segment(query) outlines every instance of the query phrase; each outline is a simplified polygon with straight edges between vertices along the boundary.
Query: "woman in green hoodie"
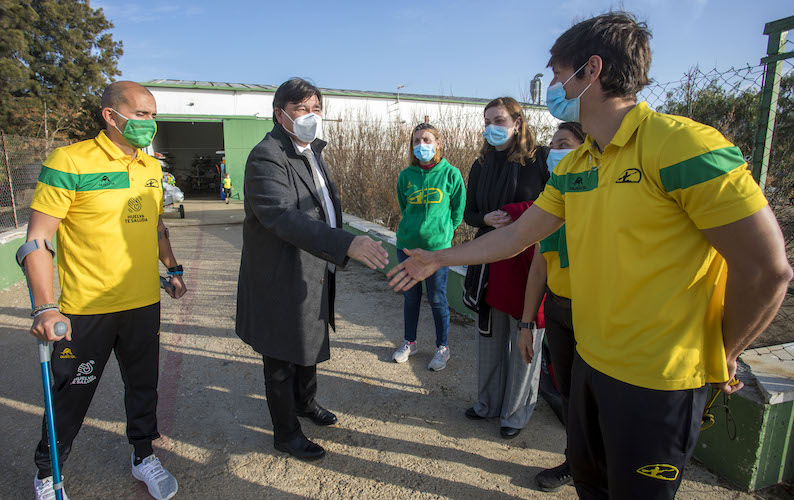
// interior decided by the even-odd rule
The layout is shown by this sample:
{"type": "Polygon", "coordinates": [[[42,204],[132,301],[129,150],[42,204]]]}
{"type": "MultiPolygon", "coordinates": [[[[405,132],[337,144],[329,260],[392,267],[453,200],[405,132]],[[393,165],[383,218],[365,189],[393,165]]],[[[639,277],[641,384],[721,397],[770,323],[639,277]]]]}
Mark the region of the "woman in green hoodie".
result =
{"type": "MultiPolygon", "coordinates": [[[[438,129],[427,123],[421,123],[414,129],[410,146],[412,158],[411,165],[400,173],[397,184],[397,196],[402,216],[397,232],[397,255],[400,262],[406,259],[405,248],[413,249],[438,250],[450,247],[454,232],[462,220],[466,201],[465,189],[460,171],[441,156],[441,141],[438,129]]],[[[448,344],[449,310],[446,294],[448,268],[442,267],[424,281],[434,319],[436,334],[436,351],[427,368],[437,371],[444,368],[450,356],[448,344]]],[[[394,362],[402,363],[417,351],[416,339],[422,289],[420,284],[404,292],[404,308],[405,342],[393,355],[394,362]]]]}

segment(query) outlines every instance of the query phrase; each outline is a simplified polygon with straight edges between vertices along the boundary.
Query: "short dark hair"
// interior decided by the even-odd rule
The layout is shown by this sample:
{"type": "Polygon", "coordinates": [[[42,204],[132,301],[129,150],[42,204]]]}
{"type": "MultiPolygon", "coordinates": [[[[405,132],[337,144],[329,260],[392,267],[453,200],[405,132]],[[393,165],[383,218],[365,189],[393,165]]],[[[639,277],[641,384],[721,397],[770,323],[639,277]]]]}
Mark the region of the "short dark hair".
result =
{"type": "Polygon", "coordinates": [[[287,103],[300,103],[316,95],[322,108],[322,95],[319,89],[313,84],[302,78],[294,77],[281,84],[274,95],[273,104],[274,110],[278,108],[283,110],[287,103]]]}
{"type": "MultiPolygon", "coordinates": [[[[565,65],[577,69],[584,65],[592,55],[599,55],[604,63],[599,80],[606,97],[625,97],[636,98],[637,93],[651,82],[648,76],[651,62],[651,53],[649,41],[652,36],[646,23],[638,21],[632,13],[617,11],[605,14],[577,23],[558,38],[551,49],[551,56],[548,65],[565,65]]],[[[583,78],[583,73],[577,73],[577,78],[583,78]]]]}
{"type": "Polygon", "coordinates": [[[586,135],[583,130],[582,125],[578,122],[564,122],[559,124],[558,130],[565,130],[569,132],[580,142],[585,143],[586,135]]]}

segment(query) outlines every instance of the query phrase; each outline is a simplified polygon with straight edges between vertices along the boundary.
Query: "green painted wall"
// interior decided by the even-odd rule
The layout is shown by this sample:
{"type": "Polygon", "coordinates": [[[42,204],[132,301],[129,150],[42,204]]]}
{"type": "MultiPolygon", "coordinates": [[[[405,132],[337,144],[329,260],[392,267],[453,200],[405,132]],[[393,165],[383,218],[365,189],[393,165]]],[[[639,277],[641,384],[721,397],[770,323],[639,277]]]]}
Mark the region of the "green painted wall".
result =
{"type": "Polygon", "coordinates": [[[26,239],[24,236],[17,239],[11,240],[4,244],[0,245],[0,289],[4,289],[17,282],[24,280],[24,275],[21,270],[16,261],[16,253],[20,246],[25,243],[26,239]]]}
{"type": "Polygon", "coordinates": [[[227,171],[230,175],[233,187],[232,200],[243,200],[243,180],[245,165],[249,154],[255,145],[260,142],[273,127],[273,122],[269,119],[254,120],[246,119],[229,118],[223,120],[224,146],[227,171]]]}
{"type": "Polygon", "coordinates": [[[763,403],[760,397],[752,397],[751,391],[758,391],[753,387],[748,387],[729,398],[727,405],[731,415],[727,417],[722,405],[723,397],[719,396],[712,412],[716,420],[713,426],[701,432],[694,457],[713,471],[747,491],[754,491],[794,478],[794,440],[791,435],[794,424],[794,401],[772,405],[763,403]],[[733,430],[735,424],[735,438],[731,439],[727,429],[733,430]]]}

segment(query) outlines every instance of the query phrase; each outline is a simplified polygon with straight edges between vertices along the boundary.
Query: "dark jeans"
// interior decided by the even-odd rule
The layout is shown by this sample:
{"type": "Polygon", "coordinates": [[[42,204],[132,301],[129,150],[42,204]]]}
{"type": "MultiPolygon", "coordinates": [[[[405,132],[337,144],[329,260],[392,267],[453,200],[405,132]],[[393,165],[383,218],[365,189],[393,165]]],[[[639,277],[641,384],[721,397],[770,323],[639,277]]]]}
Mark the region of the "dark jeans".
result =
{"type": "MultiPolygon", "coordinates": [[[[159,437],[156,414],[159,353],[160,302],[149,306],[125,311],[95,315],[68,315],[72,326],[72,341],[62,340],[54,343],[51,365],[53,378],[52,390],[58,442],[59,459],[62,464],[67,459],[73,442],[79,431],[111,352],[115,352],[124,385],[124,399],[127,418],[127,434],[129,442],[134,445],[153,441],[159,437]]],[[[35,462],[43,477],[51,475],[51,471],[46,420],[42,422],[42,436],[35,453],[35,462]]]]}
{"type": "Polygon", "coordinates": [[[544,304],[545,323],[546,327],[545,337],[548,344],[554,378],[559,392],[563,400],[563,421],[567,426],[567,417],[571,383],[571,373],[576,345],[573,328],[571,303],[569,299],[557,296],[547,288],[547,298],[544,304]]]}
{"type": "Polygon", "coordinates": [[[663,391],[639,387],[617,380],[592,368],[576,353],[574,359],[567,430],[568,434],[568,457],[578,496],[583,499],[673,499],[682,479],[683,470],[693,452],[699,435],[701,419],[707,394],[707,387],[687,390],[663,391]]]}
{"type": "Polygon", "coordinates": [[[297,413],[312,409],[317,405],[315,398],[317,390],[316,365],[304,366],[264,356],[264,370],[266,397],[273,425],[275,441],[288,441],[301,434],[301,427],[297,417],[297,413]]]}
{"type": "MultiPolygon", "coordinates": [[[[448,345],[449,321],[450,315],[446,292],[448,267],[442,267],[423,281],[427,288],[428,298],[434,319],[436,334],[436,347],[448,345]]],[[[417,335],[417,330],[422,294],[422,287],[420,282],[412,288],[404,292],[404,312],[405,340],[412,342],[416,341],[417,335]]],[[[398,262],[402,262],[409,257],[401,250],[397,249],[398,262]]]]}

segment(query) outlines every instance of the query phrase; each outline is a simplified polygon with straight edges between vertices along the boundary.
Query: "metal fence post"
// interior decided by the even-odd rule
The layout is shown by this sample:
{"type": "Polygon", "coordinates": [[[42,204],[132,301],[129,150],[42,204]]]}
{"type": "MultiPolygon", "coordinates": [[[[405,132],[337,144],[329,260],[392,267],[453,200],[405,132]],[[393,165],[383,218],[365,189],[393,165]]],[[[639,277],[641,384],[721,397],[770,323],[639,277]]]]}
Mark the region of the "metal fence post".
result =
{"type": "Polygon", "coordinates": [[[753,151],[753,161],[752,170],[753,176],[763,190],[765,186],[774,130],[780,84],[780,71],[781,61],[794,56],[794,52],[781,53],[781,49],[785,46],[788,31],[794,27],[794,16],[767,23],[763,33],[769,36],[767,54],[761,61],[765,66],[755,141],[753,151]]]}
{"type": "Polygon", "coordinates": [[[0,131],[0,135],[2,138],[2,143],[8,181],[12,209],[14,220],[14,224],[15,228],[19,227],[16,205],[14,197],[14,193],[13,184],[11,176],[10,166],[6,142],[4,131],[0,131]]]}

